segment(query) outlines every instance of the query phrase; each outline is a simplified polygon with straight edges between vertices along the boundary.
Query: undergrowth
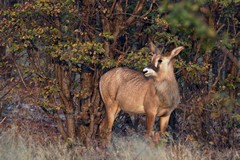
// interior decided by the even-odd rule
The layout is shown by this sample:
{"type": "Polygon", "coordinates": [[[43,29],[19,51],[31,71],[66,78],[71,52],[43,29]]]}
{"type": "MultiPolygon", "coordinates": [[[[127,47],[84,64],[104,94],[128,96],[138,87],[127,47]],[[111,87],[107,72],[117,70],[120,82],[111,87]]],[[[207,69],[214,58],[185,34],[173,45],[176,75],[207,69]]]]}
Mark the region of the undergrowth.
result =
{"type": "Polygon", "coordinates": [[[114,136],[113,137],[112,145],[108,149],[104,151],[98,148],[91,147],[85,148],[81,143],[77,143],[70,148],[64,143],[58,141],[45,143],[39,142],[33,139],[30,134],[26,136],[26,135],[23,136],[17,132],[16,128],[12,128],[0,133],[0,160],[11,160],[15,159],[20,160],[64,160],[92,159],[90,160],[99,159],[108,159],[143,160],[147,159],[152,160],[186,160],[219,159],[217,160],[226,159],[240,159],[240,151],[235,149],[231,149],[219,150],[211,148],[201,148],[193,143],[187,142],[181,142],[163,143],[157,147],[153,147],[140,138],[135,136],[122,137],[114,136]]]}

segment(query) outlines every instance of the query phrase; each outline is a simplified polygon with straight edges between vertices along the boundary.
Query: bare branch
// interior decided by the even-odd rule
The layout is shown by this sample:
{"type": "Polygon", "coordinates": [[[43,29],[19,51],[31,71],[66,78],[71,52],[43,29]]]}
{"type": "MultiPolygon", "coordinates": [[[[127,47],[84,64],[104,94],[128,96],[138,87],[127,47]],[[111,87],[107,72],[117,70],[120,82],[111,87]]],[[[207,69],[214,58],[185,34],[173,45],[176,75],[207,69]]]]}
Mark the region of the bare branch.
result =
{"type": "Polygon", "coordinates": [[[221,74],[221,72],[226,62],[227,56],[227,55],[225,52],[224,59],[221,65],[218,69],[218,74],[216,78],[214,83],[213,84],[210,89],[210,92],[214,89],[218,82],[220,78],[221,74]]]}
{"type": "Polygon", "coordinates": [[[239,68],[240,68],[240,63],[239,63],[237,58],[224,46],[220,44],[218,44],[218,48],[222,50],[226,55],[227,53],[227,55],[232,62],[239,68]]]}
{"type": "Polygon", "coordinates": [[[143,17],[143,18],[149,14],[152,10],[153,6],[156,2],[156,0],[152,0],[152,2],[147,12],[142,15],[141,17],[143,17]]]}
{"type": "Polygon", "coordinates": [[[63,137],[65,140],[67,137],[67,135],[62,122],[61,118],[58,116],[60,115],[54,117],[56,118],[54,119],[57,124],[58,129],[60,133],[63,137]]]}
{"type": "Polygon", "coordinates": [[[0,125],[5,121],[6,117],[5,117],[1,120],[0,125]]]}
{"type": "Polygon", "coordinates": [[[0,118],[2,115],[3,108],[2,105],[2,101],[0,101],[0,118]]]}
{"type": "Polygon", "coordinates": [[[6,96],[10,93],[17,84],[16,84],[10,88],[5,94],[0,97],[0,100],[4,99],[5,97],[6,96]]]}
{"type": "Polygon", "coordinates": [[[54,113],[54,114],[49,113],[49,111],[47,109],[40,105],[40,107],[44,112],[44,114],[45,112],[47,116],[55,121],[57,125],[58,129],[60,133],[63,137],[65,140],[67,137],[67,135],[62,122],[61,117],[60,119],[59,114],[54,113]]]}
{"type": "Polygon", "coordinates": [[[25,82],[21,71],[15,59],[16,58],[12,58],[13,61],[18,73],[21,80],[25,88],[27,88],[27,86],[25,82]]]}
{"type": "Polygon", "coordinates": [[[221,30],[225,25],[226,24],[222,24],[217,30],[216,33],[219,33],[221,30]]]}
{"type": "MultiPolygon", "coordinates": [[[[137,15],[138,14],[142,11],[144,4],[145,0],[139,0],[137,3],[137,4],[133,12],[133,15],[137,15]]],[[[135,16],[131,16],[126,20],[125,25],[125,26],[129,26],[131,24],[135,21],[135,16]]]]}
{"type": "Polygon", "coordinates": [[[116,4],[117,0],[114,0],[114,2],[111,8],[111,10],[109,16],[110,18],[112,15],[113,11],[116,6],[116,4]]]}

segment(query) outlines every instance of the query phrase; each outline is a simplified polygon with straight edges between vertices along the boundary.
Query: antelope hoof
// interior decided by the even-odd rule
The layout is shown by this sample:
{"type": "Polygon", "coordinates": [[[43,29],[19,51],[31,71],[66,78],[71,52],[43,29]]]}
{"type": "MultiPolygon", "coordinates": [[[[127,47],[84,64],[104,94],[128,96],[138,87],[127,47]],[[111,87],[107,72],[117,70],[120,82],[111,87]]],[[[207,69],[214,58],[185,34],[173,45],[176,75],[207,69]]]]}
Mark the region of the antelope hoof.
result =
{"type": "Polygon", "coordinates": [[[155,143],[159,143],[160,141],[160,133],[159,132],[155,132],[154,137],[153,135],[153,140],[155,143]]]}

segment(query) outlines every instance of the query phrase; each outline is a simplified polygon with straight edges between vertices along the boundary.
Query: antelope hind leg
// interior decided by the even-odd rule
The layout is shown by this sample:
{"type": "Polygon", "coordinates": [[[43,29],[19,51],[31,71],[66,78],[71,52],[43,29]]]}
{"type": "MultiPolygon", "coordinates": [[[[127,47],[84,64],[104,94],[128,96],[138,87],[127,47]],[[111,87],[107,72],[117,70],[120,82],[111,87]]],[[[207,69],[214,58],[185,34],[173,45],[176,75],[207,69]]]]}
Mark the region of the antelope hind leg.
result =
{"type": "Polygon", "coordinates": [[[146,138],[149,139],[150,139],[153,134],[153,131],[152,133],[154,124],[155,120],[155,116],[156,118],[155,114],[149,113],[147,113],[146,116],[146,138]]]}
{"type": "Polygon", "coordinates": [[[105,103],[106,107],[106,116],[100,126],[100,134],[103,136],[101,137],[103,141],[107,141],[102,145],[107,146],[109,143],[110,145],[111,140],[112,128],[114,121],[118,114],[120,110],[120,109],[117,104],[116,102],[112,102],[112,101],[108,103],[105,103]]]}

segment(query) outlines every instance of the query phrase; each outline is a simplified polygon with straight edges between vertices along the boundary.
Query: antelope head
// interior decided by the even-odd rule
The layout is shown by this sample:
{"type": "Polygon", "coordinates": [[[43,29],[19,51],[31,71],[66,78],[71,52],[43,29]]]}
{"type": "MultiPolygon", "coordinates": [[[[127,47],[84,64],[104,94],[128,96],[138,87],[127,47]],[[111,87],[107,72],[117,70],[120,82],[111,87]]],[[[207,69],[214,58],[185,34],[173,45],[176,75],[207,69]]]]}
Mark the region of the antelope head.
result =
{"type": "Polygon", "coordinates": [[[162,54],[163,48],[161,52],[151,41],[150,45],[150,49],[153,54],[151,62],[151,64],[143,69],[143,74],[147,77],[155,77],[153,78],[159,77],[159,74],[163,74],[161,75],[167,74],[171,74],[173,71],[172,61],[174,57],[178,55],[178,54],[185,48],[181,46],[176,48],[171,51],[170,55],[167,56],[162,54]]]}

